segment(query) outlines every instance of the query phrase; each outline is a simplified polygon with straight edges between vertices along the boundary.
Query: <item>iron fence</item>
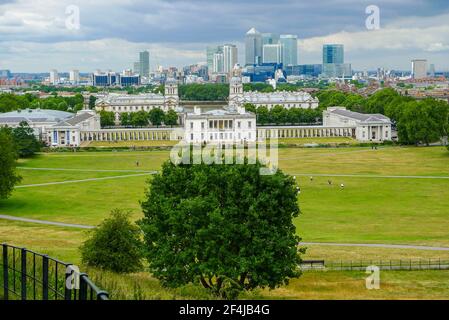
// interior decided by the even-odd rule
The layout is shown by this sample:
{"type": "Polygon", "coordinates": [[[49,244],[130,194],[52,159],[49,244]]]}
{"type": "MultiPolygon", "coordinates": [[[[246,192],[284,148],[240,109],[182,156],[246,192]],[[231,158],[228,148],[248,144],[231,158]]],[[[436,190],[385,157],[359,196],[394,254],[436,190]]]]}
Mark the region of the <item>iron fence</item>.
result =
{"type": "Polygon", "coordinates": [[[339,261],[312,260],[306,261],[302,261],[300,268],[305,271],[308,270],[321,270],[344,271],[365,271],[368,266],[377,266],[381,270],[407,270],[411,271],[422,270],[449,270],[449,260],[437,259],[392,259],[390,260],[361,260],[339,261]]]}
{"type": "Polygon", "coordinates": [[[77,270],[76,266],[27,249],[5,244],[0,245],[0,282],[2,290],[0,292],[0,299],[7,300],[109,300],[108,293],[99,289],[89,278],[87,274],[81,273],[77,270]]]}

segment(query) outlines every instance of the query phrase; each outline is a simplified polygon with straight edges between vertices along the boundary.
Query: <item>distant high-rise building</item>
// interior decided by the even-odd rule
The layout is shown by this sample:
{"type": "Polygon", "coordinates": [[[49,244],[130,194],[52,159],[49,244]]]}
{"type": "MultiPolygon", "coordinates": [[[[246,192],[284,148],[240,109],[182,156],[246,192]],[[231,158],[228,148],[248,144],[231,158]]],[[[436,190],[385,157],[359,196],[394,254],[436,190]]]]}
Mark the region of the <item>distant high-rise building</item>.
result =
{"type": "Polygon", "coordinates": [[[54,85],[58,84],[59,82],[59,75],[57,71],[57,70],[54,69],[50,71],[49,82],[54,85]]]}
{"type": "Polygon", "coordinates": [[[412,60],[412,75],[413,79],[422,79],[427,77],[427,60],[421,59],[414,59],[416,60],[412,60]]]}
{"type": "Polygon", "coordinates": [[[288,66],[297,65],[298,63],[298,40],[296,35],[280,35],[279,43],[282,45],[282,62],[284,66],[288,66]]]}
{"type": "Polygon", "coordinates": [[[279,42],[279,35],[274,33],[262,33],[262,45],[271,44],[278,44],[279,42]]]}
{"type": "Polygon", "coordinates": [[[224,54],[222,53],[215,53],[213,57],[213,67],[212,72],[215,73],[224,73],[224,54]]]}
{"type": "Polygon", "coordinates": [[[69,81],[73,84],[77,84],[81,81],[80,80],[79,70],[71,70],[69,74],[69,81]]]}
{"type": "Polygon", "coordinates": [[[0,78],[4,78],[8,79],[11,77],[11,73],[10,70],[0,70],[0,78]]]}
{"type": "Polygon", "coordinates": [[[148,51],[144,51],[139,53],[139,68],[140,70],[139,74],[144,77],[149,77],[150,73],[150,66],[149,57],[149,53],[148,51]]]}
{"type": "Polygon", "coordinates": [[[323,47],[323,65],[322,67],[324,75],[331,78],[349,77],[352,76],[351,64],[344,64],[344,45],[340,44],[324,44],[323,47]]]}
{"type": "Polygon", "coordinates": [[[260,64],[262,61],[262,37],[261,33],[256,30],[255,28],[251,28],[246,34],[245,45],[245,64],[248,65],[260,64]]]}
{"type": "Polygon", "coordinates": [[[207,65],[209,74],[213,73],[214,71],[214,56],[216,53],[220,53],[220,47],[216,46],[208,46],[206,50],[207,60],[207,65]]]}
{"type": "Polygon", "coordinates": [[[263,45],[263,63],[277,63],[277,64],[281,63],[283,58],[282,53],[282,45],[280,44],[267,44],[263,45]]]}
{"type": "Polygon", "coordinates": [[[429,69],[429,76],[433,78],[434,76],[435,78],[435,73],[436,73],[435,69],[435,65],[434,64],[430,64],[429,69]]]}
{"type": "Polygon", "coordinates": [[[324,45],[323,46],[323,64],[343,64],[344,62],[344,45],[340,44],[326,44],[324,45]]]}
{"type": "Polygon", "coordinates": [[[134,62],[133,67],[134,74],[135,73],[140,74],[140,62],[134,62]]]}
{"type": "Polygon", "coordinates": [[[223,72],[226,73],[231,73],[231,72],[238,61],[238,54],[237,47],[234,45],[230,44],[226,44],[222,46],[223,58],[223,72]]]}

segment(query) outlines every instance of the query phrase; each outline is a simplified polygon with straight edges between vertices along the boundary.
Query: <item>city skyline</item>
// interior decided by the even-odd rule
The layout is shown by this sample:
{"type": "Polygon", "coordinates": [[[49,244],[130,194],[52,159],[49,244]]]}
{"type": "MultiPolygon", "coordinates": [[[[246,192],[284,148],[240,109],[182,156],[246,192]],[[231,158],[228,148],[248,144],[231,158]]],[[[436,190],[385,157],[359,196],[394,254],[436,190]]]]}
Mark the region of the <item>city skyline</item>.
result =
{"type": "Polygon", "coordinates": [[[319,5],[298,1],[280,1],[274,5],[264,1],[254,6],[248,1],[229,1],[224,4],[213,1],[206,2],[152,1],[139,1],[131,8],[120,2],[112,1],[103,9],[101,0],[94,4],[84,1],[46,1],[45,6],[39,1],[0,1],[0,31],[1,35],[0,69],[9,69],[13,72],[47,72],[52,69],[64,71],[76,69],[86,73],[98,69],[128,70],[131,62],[136,60],[135,53],[149,49],[151,57],[151,71],[158,65],[180,67],[196,63],[206,63],[205,47],[227,43],[236,44],[239,56],[238,63],[245,64],[245,34],[252,26],[263,32],[298,35],[298,64],[320,64],[322,45],[328,43],[342,43],[345,47],[346,60],[351,62],[354,70],[373,70],[378,67],[403,70],[410,70],[410,61],[414,59],[427,59],[438,71],[449,70],[449,4],[443,1],[432,1],[414,0],[412,7],[409,1],[398,0],[391,4],[386,1],[377,1],[381,12],[381,30],[367,30],[365,24],[367,16],[365,9],[370,3],[366,1],[346,1],[344,5],[336,5],[331,0],[319,5]],[[67,6],[72,3],[80,8],[80,30],[67,30],[65,23],[67,6]],[[224,22],[218,25],[205,11],[219,6],[224,13],[224,22]],[[111,14],[114,19],[101,20],[103,25],[97,21],[99,13],[111,14]],[[135,32],[136,20],[143,24],[141,30],[151,30],[151,32],[135,32]],[[113,25],[118,19],[123,30],[113,25]],[[270,20],[270,26],[265,25],[270,20]]]}

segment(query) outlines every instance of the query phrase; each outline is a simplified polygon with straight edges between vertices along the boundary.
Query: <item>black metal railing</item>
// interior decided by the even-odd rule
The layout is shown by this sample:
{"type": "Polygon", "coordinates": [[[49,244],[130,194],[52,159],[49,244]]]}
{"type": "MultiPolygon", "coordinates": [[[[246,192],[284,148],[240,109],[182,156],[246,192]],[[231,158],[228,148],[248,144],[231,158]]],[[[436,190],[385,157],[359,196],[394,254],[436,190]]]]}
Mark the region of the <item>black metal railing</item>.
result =
{"type": "Polygon", "coordinates": [[[5,244],[0,245],[0,286],[0,300],[15,300],[19,299],[24,300],[109,300],[108,293],[99,289],[89,278],[86,274],[80,273],[77,267],[73,265],[27,249],[5,244]]]}

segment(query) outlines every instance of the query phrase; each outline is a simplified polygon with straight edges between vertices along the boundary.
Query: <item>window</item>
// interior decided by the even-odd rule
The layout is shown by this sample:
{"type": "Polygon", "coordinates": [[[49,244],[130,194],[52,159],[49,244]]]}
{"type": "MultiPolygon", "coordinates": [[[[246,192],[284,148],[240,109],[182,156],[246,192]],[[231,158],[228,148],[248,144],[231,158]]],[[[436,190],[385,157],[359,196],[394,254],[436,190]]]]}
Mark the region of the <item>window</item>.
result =
{"type": "Polygon", "coordinates": [[[241,128],[241,123],[239,120],[237,123],[237,127],[240,128],[241,128]]]}
{"type": "Polygon", "coordinates": [[[190,128],[193,129],[193,122],[190,122],[190,128]]]}
{"type": "Polygon", "coordinates": [[[251,132],[249,132],[248,135],[249,139],[251,139],[251,132]]]}
{"type": "Polygon", "coordinates": [[[191,136],[191,140],[195,139],[194,138],[194,134],[192,132],[191,136]]]}
{"type": "Polygon", "coordinates": [[[205,127],[205,126],[204,122],[201,122],[201,128],[204,129],[205,127]]]}
{"type": "Polygon", "coordinates": [[[233,128],[233,121],[231,120],[229,120],[229,128],[233,128]]]}
{"type": "Polygon", "coordinates": [[[248,128],[251,128],[252,126],[252,122],[250,121],[248,121],[248,128]]]}
{"type": "Polygon", "coordinates": [[[204,133],[201,133],[201,140],[204,140],[204,133]]]}
{"type": "Polygon", "coordinates": [[[210,120],[209,123],[209,128],[213,128],[213,121],[210,120]]]}
{"type": "Polygon", "coordinates": [[[388,138],[388,131],[385,131],[385,138],[388,138]]]}

